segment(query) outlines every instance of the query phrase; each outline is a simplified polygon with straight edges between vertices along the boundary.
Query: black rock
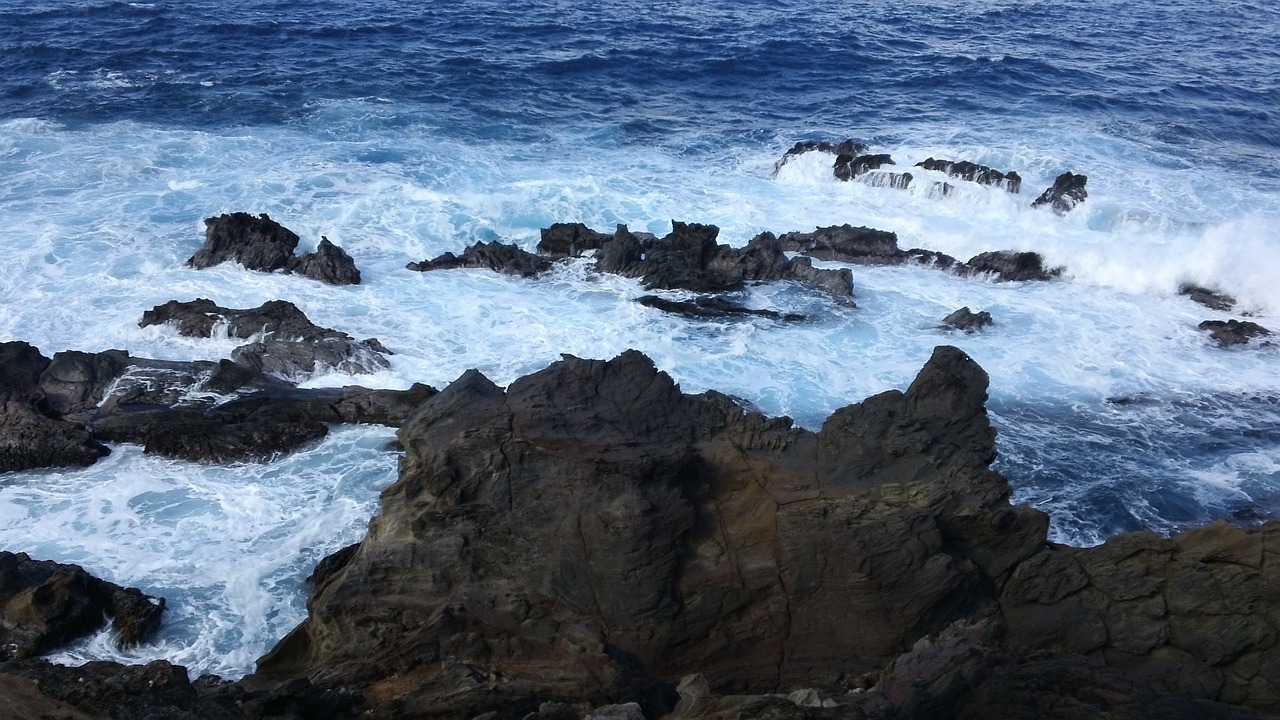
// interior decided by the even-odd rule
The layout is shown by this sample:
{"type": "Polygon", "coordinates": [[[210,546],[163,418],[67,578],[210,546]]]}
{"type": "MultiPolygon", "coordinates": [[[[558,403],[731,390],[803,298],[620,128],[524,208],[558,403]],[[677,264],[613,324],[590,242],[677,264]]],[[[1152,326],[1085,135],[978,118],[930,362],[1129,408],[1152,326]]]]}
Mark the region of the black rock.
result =
{"type": "Polygon", "coordinates": [[[833,166],[833,173],[839,180],[848,181],[871,170],[877,169],[885,165],[891,165],[895,164],[889,154],[857,155],[844,153],[837,156],[833,166]]]}
{"type": "Polygon", "coordinates": [[[540,239],[536,249],[538,254],[553,259],[581,256],[586,251],[597,250],[607,241],[613,238],[610,234],[595,232],[582,223],[556,223],[547,228],[542,229],[540,239]]]}
{"type": "Polygon", "coordinates": [[[847,224],[840,226],[823,227],[807,233],[794,232],[784,234],[779,238],[785,251],[796,252],[817,259],[867,265],[889,265],[900,264],[906,260],[906,254],[899,248],[897,234],[865,227],[856,227],[847,224]]]}
{"type": "Polygon", "coordinates": [[[1054,279],[1061,274],[1062,268],[1045,269],[1042,255],[1035,252],[994,251],[979,254],[969,259],[961,271],[966,274],[990,273],[996,281],[1044,281],[1054,279]]]}
{"type": "Polygon", "coordinates": [[[698,319],[717,319],[750,316],[754,316],[786,321],[801,321],[806,319],[805,315],[793,313],[780,313],[776,311],[764,309],[751,309],[718,296],[703,296],[690,301],[678,301],[647,294],[635,300],[640,304],[667,312],[698,319]]]}
{"type": "Polygon", "coordinates": [[[826,141],[801,141],[785,152],[783,156],[775,163],[774,174],[793,157],[810,152],[823,152],[835,155],[846,155],[855,156],[863,154],[867,151],[868,147],[849,138],[839,143],[833,143],[826,141]]]}
{"type": "Polygon", "coordinates": [[[993,319],[989,312],[985,311],[973,313],[968,306],[964,306],[944,318],[940,327],[944,329],[959,330],[969,333],[977,332],[985,327],[993,325],[993,319]]]}
{"type": "Polygon", "coordinates": [[[1271,336],[1273,332],[1253,321],[1242,321],[1231,319],[1226,321],[1216,320],[1207,320],[1200,323],[1198,329],[1208,331],[1220,347],[1227,347],[1246,344],[1255,338],[1271,336]]]}
{"type": "Polygon", "coordinates": [[[1180,295],[1187,296],[1193,301],[1215,310],[1224,311],[1231,311],[1236,306],[1236,299],[1229,295],[1191,284],[1182,284],[1178,291],[1180,295]]]}
{"type": "Polygon", "coordinates": [[[909,173],[875,172],[870,172],[862,175],[859,179],[866,184],[875,187],[884,187],[903,190],[908,189],[914,177],[909,173]]]}
{"type": "Polygon", "coordinates": [[[951,176],[977,183],[1002,188],[1011,193],[1020,193],[1021,179],[1015,171],[1002,172],[986,166],[966,161],[937,160],[931,157],[915,165],[925,169],[943,172],[951,176]]]}
{"type": "Polygon", "coordinates": [[[82,399],[50,402],[41,384],[41,378],[52,362],[25,341],[0,343],[0,472],[48,467],[89,466],[110,452],[80,423],[59,421],[60,414],[82,399]]]}
{"type": "Polygon", "coordinates": [[[350,255],[330,241],[323,236],[316,251],[304,254],[290,261],[288,271],[333,285],[356,285],[361,283],[361,275],[350,255]]]}
{"type": "Polygon", "coordinates": [[[360,274],[351,257],[344,251],[323,237],[316,251],[295,258],[294,253],[299,241],[298,235],[276,222],[264,213],[256,217],[244,212],[237,212],[206,219],[206,237],[204,245],[186,262],[189,267],[203,269],[228,261],[238,262],[247,269],[271,272],[297,273],[326,283],[340,285],[360,283],[360,274]]]}
{"type": "Polygon", "coordinates": [[[1048,203],[1058,215],[1065,214],[1087,198],[1086,184],[1088,178],[1084,175],[1078,175],[1067,172],[1058,176],[1052,186],[1048,188],[1030,204],[1034,208],[1048,203]]]}
{"type": "Polygon", "coordinates": [[[465,249],[460,256],[451,252],[447,252],[433,259],[410,263],[406,266],[409,270],[423,272],[435,270],[466,268],[482,268],[505,274],[532,277],[550,268],[551,260],[525,251],[514,245],[480,241],[465,249]]]}

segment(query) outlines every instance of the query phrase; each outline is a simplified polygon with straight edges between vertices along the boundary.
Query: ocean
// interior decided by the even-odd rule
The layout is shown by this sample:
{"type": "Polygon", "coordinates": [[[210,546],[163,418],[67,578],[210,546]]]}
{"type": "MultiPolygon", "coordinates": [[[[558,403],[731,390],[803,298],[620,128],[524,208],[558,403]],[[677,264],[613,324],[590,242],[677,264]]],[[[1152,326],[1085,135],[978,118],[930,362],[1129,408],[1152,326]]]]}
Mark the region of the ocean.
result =
{"type": "MultiPolygon", "coordinates": [[[[832,410],[886,389],[906,387],[937,344],[958,345],[991,374],[989,407],[1013,497],[1051,513],[1053,541],[1085,546],[1130,529],[1169,533],[1222,518],[1243,524],[1280,513],[1280,352],[1274,347],[1219,348],[1196,326],[1201,320],[1245,317],[1280,332],[1280,8],[1264,2],[966,0],[893,2],[462,0],[458,3],[59,0],[2,5],[0,18],[0,340],[27,340],[44,351],[126,349],[135,356],[182,360],[227,357],[237,340],[184,338],[168,327],[138,328],[141,312],[169,300],[209,299],[232,308],[288,299],[320,325],[379,340],[393,352],[390,369],[367,377],[322,372],[305,385],[442,386],[474,367],[502,385],[568,354],[602,359],[637,347],[690,392],[715,389],[815,430],[832,410]],[[1034,250],[1065,271],[1059,281],[998,283],[917,267],[853,267],[856,309],[790,283],[754,286],[734,296],[747,306],[806,314],[806,322],[687,320],[636,304],[638,282],[591,272],[589,260],[568,261],[536,280],[471,270],[412,273],[404,265],[494,239],[534,249],[541,229],[559,221],[666,234],[673,220],[718,225],[721,242],[742,246],[753,236],[848,223],[897,232],[901,248],[926,247],[964,258],[986,250],[1034,250]],[[353,255],[365,282],[344,288],[228,264],[197,272],[183,265],[203,241],[203,218],[234,211],[264,212],[302,236],[301,252],[327,237],[353,255]],[[830,155],[807,153],[775,170],[775,163],[796,141],[857,139],[918,177],[906,191],[833,178],[830,155]],[[1023,176],[1022,194],[954,180],[951,196],[931,197],[928,181],[945,179],[911,166],[929,157],[976,162],[1023,176]],[[1088,201],[1062,217],[1029,202],[1066,171],[1088,175],[1088,201]],[[962,305],[992,313],[995,325],[972,335],[937,329],[942,318],[962,305]],[[1213,311],[1177,294],[1189,282],[1235,295],[1236,311],[1213,311]]],[[[303,579],[319,558],[360,538],[397,466],[387,427],[340,427],[318,446],[266,463],[207,466],[157,458],[125,445],[92,468],[0,474],[0,548],[80,565],[106,579],[167,597],[170,606],[157,642],[122,653],[102,634],[52,656],[56,661],[169,659],[199,673],[238,677],[305,615],[303,579]]]]}

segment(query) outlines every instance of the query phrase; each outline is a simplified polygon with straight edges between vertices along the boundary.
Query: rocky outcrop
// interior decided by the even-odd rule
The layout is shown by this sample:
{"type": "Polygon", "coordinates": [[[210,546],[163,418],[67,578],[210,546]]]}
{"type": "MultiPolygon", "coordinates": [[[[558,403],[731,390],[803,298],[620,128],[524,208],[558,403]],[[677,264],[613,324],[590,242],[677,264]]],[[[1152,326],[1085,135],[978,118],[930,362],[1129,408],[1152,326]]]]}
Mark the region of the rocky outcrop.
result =
{"type": "Polygon", "coordinates": [[[206,298],[187,302],[171,301],[143,313],[139,326],[171,325],[185,336],[209,338],[216,333],[253,341],[233,351],[232,360],[241,365],[284,378],[298,378],[328,369],[354,374],[375,372],[390,367],[384,356],[390,353],[375,339],[357,341],[345,333],[315,325],[294,304],[284,301],[269,301],[256,308],[240,310],[221,307],[206,298]]]}
{"type": "Polygon", "coordinates": [[[939,172],[968,181],[1004,189],[1011,193],[1020,193],[1022,179],[1015,171],[1002,172],[986,166],[967,161],[954,161],[930,158],[915,165],[918,167],[939,172]]]}
{"type": "Polygon", "coordinates": [[[264,213],[256,217],[242,211],[205,219],[206,238],[202,247],[187,261],[187,265],[196,269],[203,269],[229,261],[238,262],[247,269],[271,272],[297,273],[324,282],[337,285],[360,283],[360,274],[349,254],[323,237],[316,251],[295,258],[294,252],[300,240],[295,233],[276,222],[264,213]]]}
{"type": "Polygon", "coordinates": [[[951,330],[958,330],[968,333],[972,333],[994,324],[992,317],[988,311],[981,311],[977,313],[972,312],[968,306],[964,306],[943,318],[940,328],[951,330]]]}
{"type": "Polygon", "coordinates": [[[1192,284],[1184,284],[1179,287],[1178,293],[1208,308],[1226,312],[1234,309],[1237,302],[1235,298],[1225,293],[1218,292],[1207,288],[1192,284]]]}
{"type": "Polygon", "coordinates": [[[536,249],[538,254],[553,259],[582,256],[588,251],[597,250],[606,242],[612,239],[612,235],[594,231],[581,223],[556,223],[541,230],[540,239],[536,249]]]}
{"type": "Polygon", "coordinates": [[[1007,506],[1008,485],[990,469],[993,434],[983,409],[986,375],[958,350],[941,348],[906,393],[891,391],[836,412],[817,434],[743,410],[716,393],[687,397],[644,357],[631,351],[608,363],[569,358],[502,391],[476,372],[468,373],[424,405],[399,434],[407,453],[398,482],[384,492],[382,511],[346,564],[315,589],[307,620],[259,663],[268,677],[304,677],[319,685],[360,678],[379,698],[454,716],[496,708],[503,717],[522,715],[548,699],[599,704],[636,701],[652,716],[670,709],[675,699],[662,686],[698,670],[717,688],[770,689],[872,671],[960,617],[997,611],[991,578],[1001,578],[1043,545],[1046,522],[1041,512],[1007,506]]]}
{"type": "Polygon", "coordinates": [[[1064,268],[1045,268],[1043,257],[1039,253],[1028,251],[1019,252],[1013,251],[995,251],[981,253],[969,259],[958,271],[964,274],[986,274],[996,281],[1047,281],[1058,277],[1064,268]]]}
{"type": "Polygon", "coordinates": [[[879,169],[885,165],[891,165],[895,164],[890,155],[886,154],[878,154],[858,155],[846,153],[838,154],[833,165],[833,173],[836,178],[844,181],[848,181],[858,177],[870,171],[879,169]]]}
{"type": "Polygon", "coordinates": [[[165,605],[163,598],[149,597],[136,588],[124,588],[91,576],[79,566],[32,560],[27,554],[0,551],[0,660],[31,657],[98,630],[110,617],[117,644],[123,648],[132,647],[148,639],[158,627],[165,605]]]}
{"type": "Polygon", "coordinates": [[[367,389],[360,387],[299,389],[289,382],[230,360],[178,362],[134,358],[120,349],[93,353],[68,351],[56,354],[51,361],[25,342],[0,344],[0,360],[6,360],[0,386],[9,388],[0,423],[0,457],[4,470],[91,464],[108,451],[102,442],[129,442],[143,445],[146,451],[183,459],[211,462],[266,459],[325,437],[329,424],[361,422],[398,426],[421,401],[436,391],[420,384],[404,391],[367,389]]]}
{"type": "Polygon", "coordinates": [[[635,300],[640,304],[667,312],[697,319],[720,319],[746,317],[760,317],[791,322],[805,320],[805,315],[793,313],[781,313],[772,310],[748,308],[719,296],[701,296],[687,301],[670,299],[652,295],[646,295],[635,300]]]}
{"type": "Polygon", "coordinates": [[[909,173],[903,173],[881,172],[878,171],[862,174],[859,179],[865,184],[875,187],[883,187],[892,189],[905,190],[909,188],[914,177],[909,173]]]}
{"type": "Polygon", "coordinates": [[[847,139],[839,143],[832,143],[828,141],[799,141],[784,153],[782,157],[775,163],[774,172],[775,176],[781,167],[795,157],[809,152],[821,152],[839,156],[845,155],[850,156],[857,156],[865,154],[868,147],[851,139],[847,139]]]}
{"type": "Polygon", "coordinates": [[[897,234],[865,227],[847,225],[819,228],[809,233],[793,232],[784,234],[779,239],[785,251],[798,253],[820,260],[836,261],[864,265],[893,265],[907,262],[907,254],[899,248],[897,234]]]}
{"type": "Polygon", "coordinates": [[[1048,204],[1056,214],[1062,215],[1072,210],[1080,203],[1084,202],[1088,194],[1086,188],[1087,176],[1068,172],[1060,175],[1056,178],[1053,185],[1048,188],[1032,202],[1032,208],[1048,204]]]}
{"type": "Polygon", "coordinates": [[[407,264],[406,268],[412,271],[424,272],[435,270],[466,268],[477,268],[488,269],[496,272],[524,277],[532,277],[551,268],[551,260],[535,254],[527,252],[514,245],[480,241],[466,248],[460,256],[448,251],[437,258],[407,264]]]}
{"type": "Polygon", "coordinates": [[[1274,333],[1255,322],[1230,319],[1225,321],[1219,320],[1207,320],[1200,323],[1198,329],[1209,332],[1214,341],[1221,347],[1229,347],[1247,344],[1256,338],[1268,337],[1274,333]]]}

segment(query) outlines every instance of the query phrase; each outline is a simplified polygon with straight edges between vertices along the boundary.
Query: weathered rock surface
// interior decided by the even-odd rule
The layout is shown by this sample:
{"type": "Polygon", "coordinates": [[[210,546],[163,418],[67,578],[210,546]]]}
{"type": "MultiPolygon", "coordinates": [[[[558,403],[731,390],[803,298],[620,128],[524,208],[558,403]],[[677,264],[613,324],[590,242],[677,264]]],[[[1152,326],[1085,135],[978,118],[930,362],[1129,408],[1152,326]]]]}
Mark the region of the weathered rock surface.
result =
{"type": "Polygon", "coordinates": [[[1039,253],[1028,251],[1019,252],[1013,251],[995,251],[981,253],[969,259],[958,271],[964,274],[989,274],[995,281],[1047,281],[1059,277],[1063,268],[1045,268],[1043,258],[1039,253]]]}
{"type": "Polygon", "coordinates": [[[776,175],[780,168],[796,156],[811,152],[821,152],[839,156],[843,155],[856,156],[865,154],[868,147],[851,139],[847,139],[838,143],[834,143],[827,141],[799,141],[784,153],[782,157],[775,163],[774,174],[776,175]]]}
{"type": "Polygon", "coordinates": [[[206,235],[205,244],[186,262],[189,267],[203,269],[228,261],[238,262],[247,269],[271,272],[297,273],[324,282],[337,285],[360,283],[360,274],[349,254],[323,237],[316,251],[295,258],[294,253],[300,239],[295,233],[276,222],[264,213],[256,217],[243,211],[205,219],[206,235]]]}
{"type": "Polygon", "coordinates": [[[541,230],[540,240],[536,249],[538,254],[554,259],[570,257],[578,257],[591,250],[597,250],[606,242],[612,239],[612,235],[594,231],[581,223],[557,223],[541,230]]]}
{"type": "Polygon", "coordinates": [[[948,175],[976,183],[1004,189],[1011,193],[1019,193],[1021,186],[1021,177],[1014,171],[1002,172],[986,166],[967,161],[954,161],[930,158],[915,165],[924,169],[942,172],[948,175]]]}
{"type": "Polygon", "coordinates": [[[833,173],[835,177],[843,181],[848,181],[858,177],[870,171],[878,169],[883,166],[895,164],[890,155],[886,154],[879,154],[859,155],[843,153],[837,156],[833,165],[833,173]]]}
{"type": "Polygon", "coordinates": [[[1237,301],[1230,295],[1192,284],[1184,284],[1178,289],[1179,294],[1188,297],[1193,301],[1214,310],[1227,311],[1234,309],[1237,301]]]}
{"type": "Polygon", "coordinates": [[[1068,172],[1060,175],[1056,178],[1054,184],[1048,188],[1032,202],[1032,208],[1048,204],[1056,214],[1062,215],[1072,210],[1080,203],[1084,202],[1087,197],[1086,183],[1088,178],[1084,175],[1079,175],[1068,172]]]}
{"type": "Polygon", "coordinates": [[[703,296],[687,301],[674,300],[653,295],[646,295],[635,300],[640,304],[667,312],[697,319],[718,319],[753,316],[786,321],[801,321],[806,319],[805,315],[793,313],[782,313],[766,309],[751,309],[718,296],[703,296]]]}
{"type": "Polygon", "coordinates": [[[0,421],[0,465],[4,470],[91,464],[107,452],[102,442],[142,443],[146,451],[184,459],[215,462],[266,459],[325,437],[329,424],[361,422],[398,426],[433,389],[419,384],[405,391],[368,389],[360,387],[298,389],[291,383],[230,360],[178,362],[133,358],[119,349],[94,354],[75,351],[57,353],[51,361],[24,342],[0,344],[0,391],[8,395],[0,421]]]}
{"type": "Polygon", "coordinates": [[[390,367],[384,356],[389,352],[375,339],[357,341],[345,333],[315,325],[294,304],[284,301],[269,301],[256,308],[240,310],[221,307],[207,299],[201,298],[190,302],[171,301],[145,312],[139,324],[143,327],[165,324],[174,326],[183,336],[212,337],[215,332],[224,332],[231,337],[254,340],[232,352],[232,360],[238,364],[284,378],[298,378],[328,369],[354,374],[375,372],[390,367]]]}
{"type": "Polygon", "coordinates": [[[40,388],[40,380],[51,362],[25,341],[0,343],[0,472],[4,472],[46,467],[87,466],[108,453],[108,449],[94,439],[91,433],[81,425],[56,421],[57,408],[50,406],[40,388]]]}
{"type": "Polygon", "coordinates": [[[1207,320],[1200,323],[1197,328],[1208,332],[1221,348],[1247,344],[1255,338],[1267,337],[1273,334],[1273,332],[1255,322],[1230,319],[1225,321],[1219,320],[1207,320]]]}
{"type": "Polygon", "coordinates": [[[994,324],[993,319],[988,311],[972,312],[967,305],[944,317],[941,324],[942,329],[958,330],[968,333],[972,333],[994,324]]]}
{"type": "Polygon", "coordinates": [[[551,261],[547,258],[525,251],[514,245],[480,241],[466,248],[461,255],[447,252],[436,258],[419,262],[411,262],[405,267],[409,270],[423,272],[435,270],[465,268],[482,268],[505,274],[532,277],[551,268],[551,261]]]}
{"type": "Polygon", "coordinates": [[[110,616],[118,645],[123,648],[132,647],[148,639],[158,627],[165,605],[163,598],[149,597],[136,588],[124,588],[91,576],[79,566],[32,560],[27,554],[0,551],[0,660],[31,657],[98,630],[110,616]]]}

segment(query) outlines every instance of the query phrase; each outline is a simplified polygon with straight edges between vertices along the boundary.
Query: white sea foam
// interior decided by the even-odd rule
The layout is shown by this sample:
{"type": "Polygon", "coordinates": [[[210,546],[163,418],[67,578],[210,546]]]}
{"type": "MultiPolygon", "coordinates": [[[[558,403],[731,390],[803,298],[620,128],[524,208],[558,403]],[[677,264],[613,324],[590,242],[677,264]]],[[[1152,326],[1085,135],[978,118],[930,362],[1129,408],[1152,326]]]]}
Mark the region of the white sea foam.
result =
{"type": "MultiPolygon", "coordinates": [[[[1086,543],[1133,525],[1172,529],[1181,513],[1221,512],[1243,495],[1257,500],[1277,484],[1273,467],[1245,459],[1268,449],[1244,442],[1227,455],[1175,456],[1159,429],[1185,426],[1179,404],[1201,398],[1280,394],[1275,350],[1222,351],[1194,327],[1202,319],[1228,317],[1174,295],[1180,282],[1198,282],[1236,294],[1265,326],[1279,314],[1275,191],[1189,159],[1181,164],[1129,144],[1060,127],[1020,129],[1005,143],[947,127],[906,128],[880,146],[917,178],[909,191],[835,181],[829,155],[806,153],[773,172],[773,164],[794,138],[779,138],[776,147],[722,147],[712,156],[613,146],[585,150],[572,136],[531,145],[470,146],[431,135],[367,130],[365,115],[384,116],[396,107],[372,101],[317,107],[317,126],[254,128],[219,133],[157,129],[125,122],[73,130],[36,120],[0,121],[0,191],[6,216],[0,237],[8,261],[0,279],[0,338],[29,340],[43,350],[127,348],[134,356],[181,360],[225,358],[241,340],[181,338],[172,328],[136,326],[143,311],[169,300],[205,297],[227,307],[252,307],[276,298],[294,302],[315,322],[361,338],[378,337],[393,353],[390,369],[370,376],[320,375],[310,385],[442,386],[473,366],[503,385],[566,354],[604,358],[638,347],[691,392],[714,388],[816,428],[831,410],[888,388],[905,388],[937,343],[957,344],[987,369],[1004,462],[1019,496],[1054,512],[1056,539],[1086,543]],[[759,231],[783,232],[846,223],[896,231],[903,247],[929,247],[964,258],[991,249],[1037,250],[1067,270],[1063,282],[995,283],[918,268],[853,268],[858,309],[837,307],[826,296],[789,284],[755,287],[739,295],[747,305],[808,314],[809,321],[693,322],[633,303],[645,291],[637,281],[594,274],[587,260],[565,263],[536,281],[482,271],[407,272],[403,265],[488,239],[535,247],[539,228],[561,220],[666,233],[672,219],[720,225],[721,241],[741,246],[759,231]],[[296,276],[250,272],[232,263],[197,272],[183,265],[203,240],[202,218],[235,210],[266,213],[299,233],[303,252],[326,236],[350,252],[363,272],[363,285],[336,288],[296,276]],[[956,193],[939,200],[927,188],[944,177],[912,166],[928,156],[970,160],[1023,175],[1022,195],[951,179],[956,193]],[[1089,200],[1064,218],[1028,204],[1066,169],[1089,174],[1089,200]],[[936,329],[942,317],[962,305],[993,313],[995,327],[973,336],[936,329]],[[1202,489],[1147,496],[1141,483],[1163,474],[1202,489]],[[1094,497],[1126,497],[1125,516],[1112,518],[1088,503],[1094,497]],[[1116,397],[1152,398],[1119,411],[1106,400],[1116,397]],[[1154,449],[1130,453],[1127,431],[1154,449]]],[[[137,584],[171,597],[172,606],[160,646],[133,651],[235,676],[302,615],[297,581],[321,555],[359,537],[378,488],[394,475],[394,459],[377,448],[390,431],[347,428],[316,449],[274,463],[221,469],[161,461],[126,447],[87,471],[11,474],[0,483],[0,529],[7,547],[78,563],[114,581],[137,584]]],[[[112,655],[101,638],[59,657],[67,660],[112,655]]],[[[1211,414],[1227,424],[1238,412],[1223,400],[1211,414]]]]}

